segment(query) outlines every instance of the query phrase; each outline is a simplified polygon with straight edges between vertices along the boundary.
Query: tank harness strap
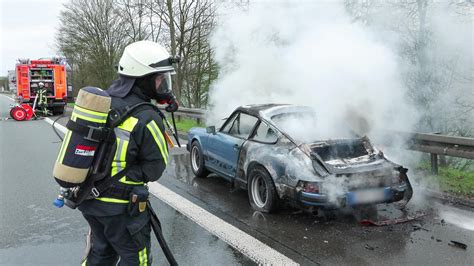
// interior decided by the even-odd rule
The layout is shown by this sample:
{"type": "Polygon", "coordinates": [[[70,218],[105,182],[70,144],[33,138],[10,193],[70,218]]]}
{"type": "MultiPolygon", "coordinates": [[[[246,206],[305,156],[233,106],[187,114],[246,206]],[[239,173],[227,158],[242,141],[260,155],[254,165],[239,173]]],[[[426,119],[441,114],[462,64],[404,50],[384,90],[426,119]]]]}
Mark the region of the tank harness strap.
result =
{"type": "Polygon", "coordinates": [[[127,172],[128,172],[126,167],[125,169],[121,171],[115,175],[105,179],[97,185],[92,188],[91,190],[92,198],[96,198],[100,196],[105,192],[109,190],[112,186],[112,184],[117,184],[120,179],[125,176],[127,172]]]}
{"type": "Polygon", "coordinates": [[[102,193],[101,197],[107,197],[125,200],[129,200],[130,194],[134,188],[134,186],[128,186],[122,185],[118,182],[111,184],[108,189],[107,189],[102,193]]]}
{"type": "Polygon", "coordinates": [[[159,113],[161,113],[157,106],[149,102],[142,102],[131,106],[127,106],[122,110],[117,110],[113,109],[112,112],[115,114],[109,118],[111,118],[111,125],[112,127],[116,127],[124,121],[129,117],[134,114],[136,114],[146,110],[154,110],[159,113]]]}
{"type": "MultiPolygon", "coordinates": [[[[107,136],[106,138],[113,136],[113,128],[117,127],[120,124],[133,114],[139,113],[139,112],[151,109],[160,112],[158,108],[154,105],[147,102],[139,103],[130,107],[126,106],[124,114],[117,110],[112,110],[112,116],[108,116],[111,120],[109,126],[107,136]]],[[[124,177],[127,173],[129,168],[126,166],[123,170],[114,175],[104,179],[98,182],[92,189],[88,199],[96,198],[105,193],[108,195],[110,189],[117,184],[120,184],[119,180],[124,177]]],[[[80,132],[87,132],[84,136],[89,134],[90,127],[88,127],[81,125],[77,126],[75,125],[79,123],[71,123],[72,127],[75,127],[82,131],[80,132]]],[[[127,192],[122,190],[118,192],[119,196],[124,196],[121,194],[127,192]]],[[[100,138],[103,135],[99,135],[100,138]]],[[[95,129],[94,127],[91,128],[95,129]]]]}
{"type": "Polygon", "coordinates": [[[86,126],[72,120],[69,120],[66,126],[66,128],[83,136],[84,136],[84,139],[95,142],[101,142],[111,137],[111,130],[105,127],[96,127],[88,125],[86,126]]]}

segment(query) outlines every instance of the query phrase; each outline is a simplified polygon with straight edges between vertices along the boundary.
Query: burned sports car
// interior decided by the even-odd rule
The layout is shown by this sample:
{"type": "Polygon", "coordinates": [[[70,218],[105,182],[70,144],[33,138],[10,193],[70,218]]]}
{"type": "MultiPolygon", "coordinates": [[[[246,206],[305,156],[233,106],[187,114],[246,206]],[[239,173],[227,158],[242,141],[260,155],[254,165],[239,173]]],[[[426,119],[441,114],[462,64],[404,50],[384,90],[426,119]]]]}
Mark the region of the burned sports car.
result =
{"type": "Polygon", "coordinates": [[[269,212],[278,208],[280,201],[285,200],[295,205],[303,207],[334,208],[401,201],[408,202],[412,194],[412,189],[406,173],[407,169],[390,161],[372,145],[368,138],[360,136],[348,129],[349,137],[339,138],[312,139],[301,135],[311,126],[307,119],[315,116],[312,108],[303,106],[275,104],[251,105],[238,107],[217,131],[214,126],[206,128],[193,128],[189,131],[187,149],[190,153],[191,168],[197,177],[206,177],[211,171],[229,180],[237,186],[247,190],[250,203],[255,210],[269,212]],[[297,123],[299,131],[295,131],[292,125],[297,123]]]}

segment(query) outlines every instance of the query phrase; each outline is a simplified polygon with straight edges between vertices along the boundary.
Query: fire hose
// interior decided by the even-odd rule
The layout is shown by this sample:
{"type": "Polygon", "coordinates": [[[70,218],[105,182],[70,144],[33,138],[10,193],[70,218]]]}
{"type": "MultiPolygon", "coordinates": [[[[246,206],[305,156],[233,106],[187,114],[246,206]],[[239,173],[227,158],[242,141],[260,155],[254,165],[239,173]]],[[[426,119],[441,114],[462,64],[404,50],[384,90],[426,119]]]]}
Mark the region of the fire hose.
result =
{"type": "Polygon", "coordinates": [[[177,266],[178,264],[175,259],[164,238],[161,227],[161,224],[149,201],[147,201],[147,207],[149,211],[150,214],[150,218],[151,226],[154,232],[159,244],[163,251],[167,259],[171,266],[177,266]]]}
{"type": "Polygon", "coordinates": [[[174,114],[174,112],[171,112],[171,116],[173,124],[173,126],[170,124],[165,115],[161,112],[159,112],[159,113],[161,117],[165,122],[167,126],[170,130],[175,139],[177,144],[179,147],[181,146],[179,141],[179,137],[178,137],[176,124],[174,114]]]}

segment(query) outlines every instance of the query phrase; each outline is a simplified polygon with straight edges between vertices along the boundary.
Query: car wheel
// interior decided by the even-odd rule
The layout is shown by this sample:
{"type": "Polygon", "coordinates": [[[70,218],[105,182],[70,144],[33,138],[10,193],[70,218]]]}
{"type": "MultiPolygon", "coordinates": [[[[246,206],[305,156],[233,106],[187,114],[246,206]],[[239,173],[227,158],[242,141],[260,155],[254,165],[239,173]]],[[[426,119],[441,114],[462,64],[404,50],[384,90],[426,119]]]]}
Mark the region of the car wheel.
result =
{"type": "Polygon", "coordinates": [[[203,154],[202,149],[198,141],[193,141],[191,147],[190,157],[192,172],[198,177],[202,178],[206,177],[209,173],[209,171],[205,168],[204,163],[204,158],[203,154]]]}
{"type": "Polygon", "coordinates": [[[260,166],[256,166],[249,170],[248,187],[248,195],[250,203],[253,209],[259,211],[268,213],[273,211],[277,209],[278,207],[279,200],[274,183],[270,175],[266,170],[266,169],[260,166]]]}

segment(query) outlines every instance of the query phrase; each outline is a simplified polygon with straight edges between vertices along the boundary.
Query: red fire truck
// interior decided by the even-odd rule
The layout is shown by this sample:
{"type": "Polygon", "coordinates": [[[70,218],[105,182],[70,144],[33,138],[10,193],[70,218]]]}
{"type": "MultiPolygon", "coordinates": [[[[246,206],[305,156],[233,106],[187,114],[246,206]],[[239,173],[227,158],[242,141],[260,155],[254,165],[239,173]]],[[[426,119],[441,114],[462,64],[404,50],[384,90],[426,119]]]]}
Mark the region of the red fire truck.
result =
{"type": "Polygon", "coordinates": [[[67,100],[67,80],[66,61],[62,58],[54,57],[56,58],[34,60],[24,59],[20,59],[16,66],[17,97],[21,103],[26,103],[32,105],[36,97],[35,88],[38,88],[40,82],[43,83],[46,90],[47,105],[49,110],[51,110],[53,114],[63,114],[67,100]]]}

